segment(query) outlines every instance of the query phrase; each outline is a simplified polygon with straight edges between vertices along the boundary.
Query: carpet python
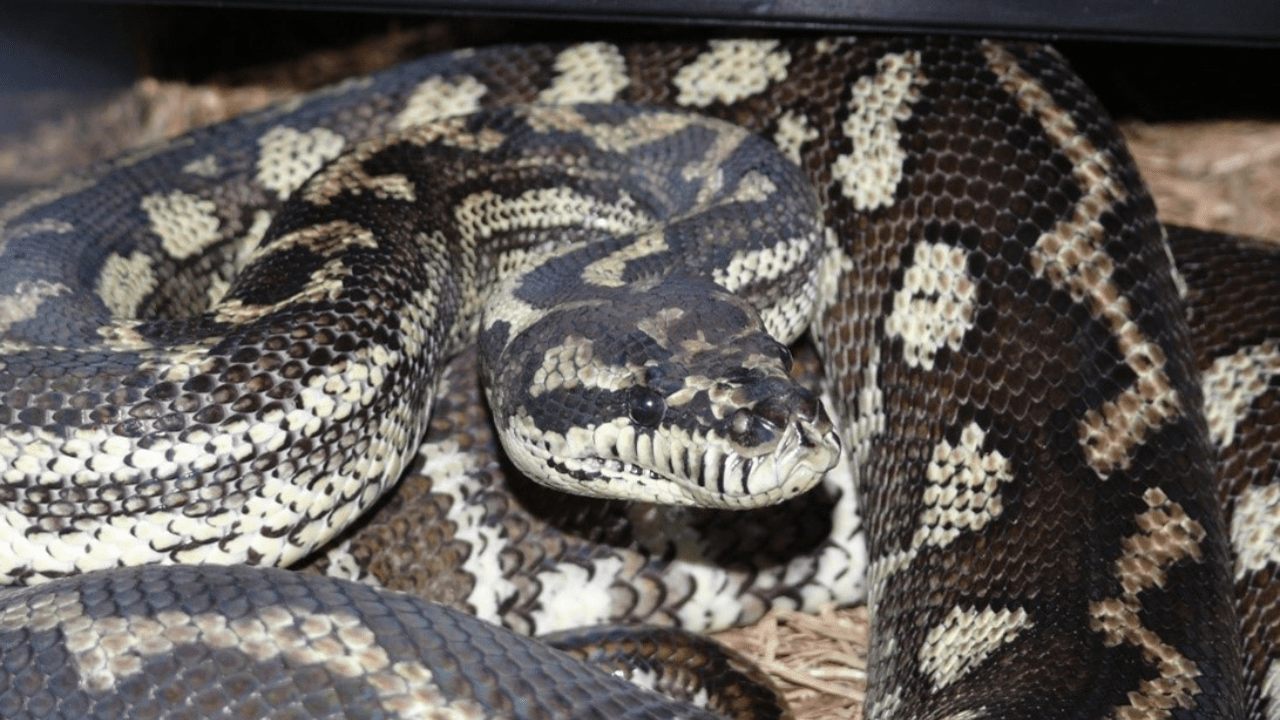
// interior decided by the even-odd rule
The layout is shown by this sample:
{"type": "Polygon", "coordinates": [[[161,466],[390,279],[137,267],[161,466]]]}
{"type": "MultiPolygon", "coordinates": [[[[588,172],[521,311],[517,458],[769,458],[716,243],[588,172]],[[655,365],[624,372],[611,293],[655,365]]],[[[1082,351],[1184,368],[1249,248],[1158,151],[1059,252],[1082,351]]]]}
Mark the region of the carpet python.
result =
{"type": "MultiPolygon", "coordinates": [[[[769,607],[868,600],[873,618],[868,716],[964,719],[1007,717],[1274,718],[1280,671],[1272,669],[1277,495],[1270,452],[1276,366],[1275,254],[1253,241],[1163,227],[1116,131],[1087,89],[1051,48],[963,39],[871,37],[488,48],[423,59],[109,162],[0,209],[0,536],[8,542],[0,567],[14,588],[0,597],[0,712],[17,718],[121,713],[134,701],[149,715],[193,716],[243,699],[248,714],[341,715],[340,705],[411,717],[433,703],[440,716],[699,716],[610,686],[608,675],[562,668],[535,646],[408,596],[338,580],[258,568],[197,566],[106,569],[135,563],[289,563],[324,543],[371,505],[399,528],[368,520],[312,563],[326,574],[369,572],[390,587],[398,570],[376,538],[426,535],[430,548],[401,580],[416,587],[438,582],[444,600],[527,633],[616,619],[657,621],[696,630],[753,620],[769,607]],[[352,435],[307,435],[314,419],[376,386],[425,404],[432,390],[398,386],[395,372],[308,373],[303,362],[329,363],[289,322],[210,372],[153,382],[145,353],[165,339],[168,356],[198,357],[215,306],[223,323],[251,326],[263,307],[302,291],[314,303],[354,275],[407,273],[399,257],[355,269],[326,259],[326,243],[380,244],[361,233],[393,222],[362,212],[321,222],[289,209],[342,196],[401,200],[413,190],[398,173],[379,170],[381,140],[491,112],[564,117],[622,103],[725,120],[771,141],[816,191],[824,237],[815,255],[746,246],[720,267],[780,278],[795,264],[814,263],[784,303],[812,291],[811,327],[849,466],[804,476],[817,491],[741,514],[604,501],[568,511],[518,485],[503,495],[476,478],[516,474],[491,448],[512,419],[465,437],[451,431],[472,422],[447,383],[433,425],[394,408],[364,415],[410,447],[405,455],[352,435]],[[259,296],[241,295],[236,270],[265,237],[288,242],[259,296]],[[357,471],[282,477],[341,448],[357,471]],[[49,373],[38,359],[74,350],[97,363],[49,373]],[[186,426],[196,393],[227,403],[186,426]],[[99,334],[102,316],[141,319],[99,334]],[[402,494],[379,498],[408,464],[402,494]],[[290,445],[253,449],[284,428],[290,445]],[[118,385],[100,387],[94,368],[109,368],[118,385]]],[[[475,189],[498,244],[523,242],[548,226],[548,204],[515,187],[475,189]]],[[[635,233],[592,266],[599,276],[620,278],[666,242],[635,233]]],[[[576,344],[539,357],[540,383],[565,385],[576,344]]],[[[594,221],[628,227],[623,204],[578,203],[594,221]]],[[[458,384],[487,362],[472,355],[442,372],[458,384]]],[[[441,346],[505,341],[469,326],[441,346]]],[[[709,161],[682,174],[716,186],[721,166],[709,161]]],[[[664,326],[637,309],[634,325],[651,339],[664,326]]],[[[460,312],[404,302],[400,315],[460,312]]],[[[788,365],[786,356],[759,350],[750,362],[788,365]]],[[[371,337],[387,331],[361,315],[352,324],[371,337]]],[[[768,194],[746,174],[738,198],[768,194]]],[[[380,298],[397,284],[386,280],[358,292],[380,298]]],[[[713,143],[699,157],[721,161],[731,153],[713,143]]],[[[484,133],[459,133],[481,155],[484,133]]],[[[528,303],[507,324],[535,322],[528,303]]],[[[445,278],[464,287],[479,267],[445,278]]],[[[724,378],[699,381],[709,397],[724,378]]],[[[633,407],[662,407],[647,393],[633,407]]],[[[394,347],[430,344],[405,336],[394,347]]]]}

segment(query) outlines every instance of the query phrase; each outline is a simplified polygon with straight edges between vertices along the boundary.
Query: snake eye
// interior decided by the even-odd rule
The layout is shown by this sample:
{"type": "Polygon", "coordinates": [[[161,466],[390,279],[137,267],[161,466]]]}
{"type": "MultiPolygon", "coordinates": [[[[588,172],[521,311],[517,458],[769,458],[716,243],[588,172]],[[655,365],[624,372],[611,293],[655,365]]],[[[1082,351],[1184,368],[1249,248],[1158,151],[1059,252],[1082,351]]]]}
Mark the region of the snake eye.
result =
{"type": "Polygon", "coordinates": [[[652,389],[642,386],[633,386],[627,393],[628,414],[631,420],[641,426],[654,427],[661,422],[665,414],[666,402],[663,396],[652,389]]]}

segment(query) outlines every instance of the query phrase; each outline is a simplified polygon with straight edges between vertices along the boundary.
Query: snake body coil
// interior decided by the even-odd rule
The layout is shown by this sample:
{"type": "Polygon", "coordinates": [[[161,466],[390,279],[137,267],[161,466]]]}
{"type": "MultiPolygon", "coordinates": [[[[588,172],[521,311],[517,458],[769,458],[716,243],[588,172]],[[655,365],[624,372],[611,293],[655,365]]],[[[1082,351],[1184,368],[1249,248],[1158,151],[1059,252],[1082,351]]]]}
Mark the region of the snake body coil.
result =
{"type": "MultiPolygon", "coordinates": [[[[1051,49],[965,40],[874,38],[501,48],[430,58],[109,163],[0,210],[0,535],[10,546],[0,565],[12,584],[102,570],[0,595],[0,701],[15,714],[67,716],[132,703],[147,676],[179,677],[226,657],[245,670],[225,686],[268,715],[274,702],[323,716],[304,689],[272,691],[252,670],[260,663],[313,668],[325,702],[409,716],[432,702],[459,714],[556,714],[556,689],[586,694],[565,669],[516,680],[522,703],[497,680],[530,651],[521,641],[462,670],[416,663],[382,608],[417,602],[328,580],[281,579],[290,591],[261,589],[252,570],[106,570],[154,562],[287,563],[329,540],[399,478],[423,433],[440,358],[477,339],[498,434],[521,471],[586,494],[737,507],[774,502],[813,486],[836,460],[831,425],[814,396],[793,385],[783,345],[808,324],[824,364],[868,529],[872,717],[1264,717],[1271,704],[1269,616],[1275,496],[1266,431],[1252,432],[1277,365],[1269,303],[1248,323],[1206,298],[1214,271],[1275,261],[1244,242],[1217,237],[1219,260],[1190,259],[1178,275],[1149,197],[1105,112],[1051,49]],[[60,707],[37,687],[60,682],[83,693],[60,707]],[[1233,576],[1248,632],[1246,656],[1236,635],[1233,576]],[[727,120],[774,142],[776,154],[754,138],[707,118],[727,120]],[[219,597],[219,577],[255,588],[219,597]],[[1224,521],[1215,478],[1231,498],[1224,521]]],[[[697,626],[858,593],[852,570],[831,571],[832,556],[852,557],[847,485],[828,479],[830,536],[775,568],[756,559],[733,592],[704,600],[671,584],[651,603],[633,568],[612,564],[631,613],[697,626]]],[[[188,705],[149,696],[157,713],[180,717],[188,705]]],[[[464,622],[415,605],[441,628],[464,622]]]]}

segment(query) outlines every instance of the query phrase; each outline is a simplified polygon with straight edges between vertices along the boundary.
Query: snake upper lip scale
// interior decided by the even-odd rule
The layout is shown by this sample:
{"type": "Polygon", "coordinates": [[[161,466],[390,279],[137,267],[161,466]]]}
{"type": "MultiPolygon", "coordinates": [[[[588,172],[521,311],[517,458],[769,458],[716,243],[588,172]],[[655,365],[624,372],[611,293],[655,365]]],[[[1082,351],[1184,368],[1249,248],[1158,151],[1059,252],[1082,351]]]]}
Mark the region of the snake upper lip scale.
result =
{"type": "MultiPolygon", "coordinates": [[[[1277,256],[1245,240],[1164,228],[1117,129],[1060,55],[1043,45],[962,38],[867,36],[664,43],[504,46],[431,57],[106,163],[0,208],[0,578],[34,587],[0,590],[0,713],[17,717],[211,716],[219,712],[407,717],[706,717],[551,654],[543,646],[407,595],[343,580],[248,566],[299,561],[376,507],[380,514],[326,550],[330,570],[356,566],[530,633],[569,619],[652,621],[701,630],[752,619],[774,606],[812,611],[827,602],[872,604],[867,718],[1213,720],[1276,715],[1276,493],[1273,424],[1280,359],[1277,256]],[[507,465],[465,468],[466,441],[450,437],[416,454],[436,422],[422,415],[446,359],[474,344],[493,421],[469,420],[471,432],[501,437],[515,466],[582,490],[582,470],[644,469],[606,484],[672,503],[713,489],[798,493],[835,461],[839,444],[811,397],[793,393],[785,344],[807,331],[818,350],[849,467],[774,513],[687,512],[680,527],[554,528],[522,493],[478,484],[507,465]],[[427,551],[355,552],[409,527],[428,543],[427,551]],[[381,521],[393,505],[412,506],[419,519],[381,521]],[[773,521],[734,534],[726,517],[773,521]],[[785,416],[794,399],[813,427],[785,416]]],[[[607,502],[580,516],[636,519],[607,502]]]]}
{"type": "MultiPolygon", "coordinates": [[[[837,430],[827,414],[820,407],[816,413],[799,413],[776,433],[776,439],[763,450],[755,447],[747,454],[723,441],[705,437],[685,442],[689,449],[675,465],[641,464],[587,453],[577,457],[552,454],[539,447],[515,461],[534,466],[550,463],[561,474],[575,478],[578,483],[562,487],[567,491],[595,497],[616,497],[619,490],[610,483],[640,481],[644,488],[634,491],[636,499],[660,503],[731,509],[744,509],[768,506],[812,489],[840,461],[841,447],[837,430]],[[642,495],[647,490],[653,494],[642,495]]],[[[518,440],[509,443],[509,447],[522,447],[518,440]]]]}

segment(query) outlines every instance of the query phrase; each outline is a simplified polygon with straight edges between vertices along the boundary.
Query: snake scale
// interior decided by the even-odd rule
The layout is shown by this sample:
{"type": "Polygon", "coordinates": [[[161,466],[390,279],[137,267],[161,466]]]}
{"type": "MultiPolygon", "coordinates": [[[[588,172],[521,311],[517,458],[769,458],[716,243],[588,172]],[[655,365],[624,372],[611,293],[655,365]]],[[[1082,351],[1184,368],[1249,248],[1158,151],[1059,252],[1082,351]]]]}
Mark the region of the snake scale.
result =
{"type": "MultiPolygon", "coordinates": [[[[1275,475],[1276,255],[1257,242],[1162,226],[1115,128],[1087,89],[1051,48],[963,39],[870,37],[487,48],[424,59],[109,162],[0,209],[0,568],[13,588],[0,595],[0,712],[7,717],[134,716],[699,717],[702,709],[670,704],[478,621],[394,592],[312,575],[234,566],[292,563],[331,539],[370,505],[439,523],[396,530],[368,521],[316,563],[332,575],[353,561],[380,562],[361,537],[434,536],[425,570],[443,570],[442,599],[527,633],[611,620],[649,620],[696,630],[755,619],[768,607],[868,600],[872,609],[870,718],[1275,718],[1275,475]],[[490,405],[524,393],[490,431],[506,441],[518,424],[542,446],[633,448],[623,459],[582,461],[508,450],[518,467],[554,466],[564,482],[619,486],[629,471],[659,500],[743,506],[768,476],[767,502],[819,485],[773,508],[730,513],[603,501],[581,515],[528,501],[525,515],[496,513],[535,491],[490,492],[475,479],[514,471],[492,459],[458,471],[465,451],[494,452],[483,427],[471,448],[455,432],[476,410],[453,399],[524,328],[551,314],[522,282],[548,273],[568,285],[625,290],[654,256],[712,262],[710,294],[656,305],[597,297],[568,304],[620,309],[634,337],[598,355],[583,320],[559,321],[560,341],[533,354],[489,381],[490,405]],[[584,195],[598,166],[576,156],[543,187],[526,186],[561,149],[516,156],[473,185],[516,121],[534,130],[640,154],[673,138],[703,138],[665,177],[711,205],[710,221],[689,219],[675,191],[647,185],[602,199],[584,195]],[[367,209],[411,200],[442,204],[481,252],[423,287],[412,285],[415,263],[387,241],[410,226],[367,209]],[[752,288],[784,311],[761,322],[776,334],[811,327],[849,466],[833,469],[827,418],[811,393],[791,386],[788,354],[755,330],[713,344],[712,316],[753,317],[752,288]],[[453,157],[451,194],[430,192],[397,163],[408,137],[453,157]],[[672,369],[627,353],[673,338],[681,361],[733,356],[719,376],[672,369]],[[805,461],[755,460],[770,472],[731,474],[729,454],[800,444],[805,461]],[[433,391],[401,383],[406,366],[447,377],[431,427],[404,408],[426,405],[433,391]],[[714,117],[773,141],[781,166],[732,160],[755,139],[719,127],[714,117]],[[505,316],[481,320],[470,279],[493,277],[505,316]],[[575,207],[583,233],[541,255],[546,228],[566,225],[564,206],[575,207]],[[788,172],[802,178],[789,210],[740,211],[790,183],[788,172]],[[655,448],[658,435],[714,448],[715,464],[655,448]],[[614,415],[589,422],[564,389],[604,396],[614,415]],[[478,337],[481,352],[448,366],[417,351],[460,348],[478,337]],[[705,480],[671,491],[648,463],[705,480]],[[635,220],[664,203],[676,209],[664,231],[635,220]],[[719,211],[783,233],[740,232],[719,223],[719,211]],[[692,237],[732,238],[724,253],[680,243],[692,237]],[[408,465],[408,497],[378,498],[408,465]],[[387,330],[418,314],[431,337],[387,330]],[[572,527],[561,535],[535,526],[561,511],[572,527]],[[553,394],[560,408],[544,418],[529,409],[553,394]],[[804,229],[806,192],[821,227],[804,229]],[[444,331],[442,314],[476,319],[444,331]],[[454,286],[457,306],[431,304],[454,286]],[[560,259],[600,252],[564,271],[560,259]],[[323,432],[332,417],[357,430],[323,432]]],[[[440,234],[422,230],[410,245],[439,248],[440,234]]]]}

